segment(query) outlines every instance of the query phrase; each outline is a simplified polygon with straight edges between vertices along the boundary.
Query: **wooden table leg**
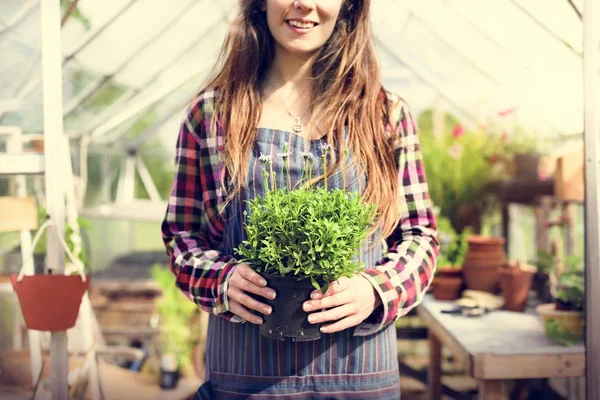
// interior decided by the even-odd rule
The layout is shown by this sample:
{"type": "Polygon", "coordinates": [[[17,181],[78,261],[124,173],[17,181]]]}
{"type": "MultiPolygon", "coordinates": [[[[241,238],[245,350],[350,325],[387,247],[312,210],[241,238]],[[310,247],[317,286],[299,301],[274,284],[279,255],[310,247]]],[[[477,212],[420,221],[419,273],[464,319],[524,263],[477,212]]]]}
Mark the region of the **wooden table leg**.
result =
{"type": "Polygon", "coordinates": [[[442,392],[441,379],[441,343],[437,337],[430,330],[428,334],[429,342],[430,362],[428,372],[428,400],[440,400],[442,392]]]}
{"type": "Polygon", "coordinates": [[[478,380],[478,392],[479,390],[478,399],[481,400],[503,400],[508,398],[504,392],[504,380],[478,380]]]}

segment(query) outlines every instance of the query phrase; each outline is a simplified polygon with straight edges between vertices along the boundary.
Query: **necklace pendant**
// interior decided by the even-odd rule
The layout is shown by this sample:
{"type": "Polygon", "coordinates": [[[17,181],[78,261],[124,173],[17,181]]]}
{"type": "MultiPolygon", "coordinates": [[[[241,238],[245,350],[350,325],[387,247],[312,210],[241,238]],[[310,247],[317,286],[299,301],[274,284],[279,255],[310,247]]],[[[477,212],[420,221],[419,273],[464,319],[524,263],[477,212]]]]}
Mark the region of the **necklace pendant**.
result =
{"type": "Polygon", "coordinates": [[[296,133],[300,133],[302,131],[303,127],[300,123],[296,123],[293,127],[293,131],[296,133]]]}

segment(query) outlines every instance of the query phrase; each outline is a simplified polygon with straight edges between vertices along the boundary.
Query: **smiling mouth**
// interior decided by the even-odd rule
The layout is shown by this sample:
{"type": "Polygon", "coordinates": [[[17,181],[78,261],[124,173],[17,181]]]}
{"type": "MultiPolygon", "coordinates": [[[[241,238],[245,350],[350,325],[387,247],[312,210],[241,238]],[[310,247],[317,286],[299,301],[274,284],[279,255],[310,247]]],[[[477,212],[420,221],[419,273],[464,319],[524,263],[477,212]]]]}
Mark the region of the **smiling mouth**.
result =
{"type": "Polygon", "coordinates": [[[307,30],[311,29],[317,26],[318,24],[314,22],[309,22],[294,20],[286,20],[286,23],[293,27],[293,28],[307,30]]]}

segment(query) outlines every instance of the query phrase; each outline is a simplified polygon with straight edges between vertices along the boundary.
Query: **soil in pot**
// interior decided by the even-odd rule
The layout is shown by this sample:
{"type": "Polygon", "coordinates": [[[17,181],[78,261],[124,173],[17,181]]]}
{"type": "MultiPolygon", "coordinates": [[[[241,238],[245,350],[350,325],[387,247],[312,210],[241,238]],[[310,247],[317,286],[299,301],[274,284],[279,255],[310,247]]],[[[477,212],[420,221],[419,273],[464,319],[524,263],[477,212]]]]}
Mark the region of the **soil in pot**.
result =
{"type": "Polygon", "coordinates": [[[512,268],[503,267],[499,269],[499,275],[500,285],[502,290],[505,303],[505,309],[515,312],[523,312],[527,305],[528,297],[533,277],[533,271],[520,269],[516,267],[512,268]]]}
{"type": "Polygon", "coordinates": [[[267,286],[276,292],[276,298],[272,300],[261,297],[257,297],[258,300],[272,307],[272,311],[270,315],[261,315],[264,322],[260,326],[260,332],[262,336],[272,339],[280,340],[284,340],[289,337],[296,341],[310,341],[319,339],[321,337],[320,328],[320,324],[310,324],[307,319],[309,314],[301,308],[303,303],[310,299],[310,295],[315,289],[312,285],[310,279],[302,279],[300,280],[296,277],[283,277],[261,273],[267,282],[267,286]]]}
{"type": "Polygon", "coordinates": [[[432,284],[434,289],[433,290],[433,294],[435,299],[440,300],[455,300],[460,298],[460,294],[463,284],[462,278],[441,276],[436,276],[433,280],[432,284]]]}

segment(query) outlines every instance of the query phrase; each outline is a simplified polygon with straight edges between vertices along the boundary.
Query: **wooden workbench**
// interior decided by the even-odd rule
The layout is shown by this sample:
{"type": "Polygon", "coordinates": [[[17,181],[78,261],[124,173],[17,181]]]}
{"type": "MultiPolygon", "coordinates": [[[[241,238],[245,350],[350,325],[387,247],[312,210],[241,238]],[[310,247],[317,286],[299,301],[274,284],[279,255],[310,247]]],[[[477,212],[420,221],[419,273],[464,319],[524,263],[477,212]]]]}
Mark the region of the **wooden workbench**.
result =
{"type": "Polygon", "coordinates": [[[442,310],[455,307],[452,302],[434,300],[432,296],[426,295],[425,299],[418,307],[418,313],[429,329],[430,355],[431,359],[428,377],[428,398],[432,400],[441,399],[441,347],[445,346],[457,357],[466,362],[470,375],[478,381],[479,399],[508,399],[504,381],[515,379],[581,377],[585,375],[585,351],[583,343],[567,347],[555,344],[547,339],[540,320],[533,309],[525,313],[517,313],[506,311],[493,311],[480,317],[468,317],[452,314],[443,314],[442,310]]]}

